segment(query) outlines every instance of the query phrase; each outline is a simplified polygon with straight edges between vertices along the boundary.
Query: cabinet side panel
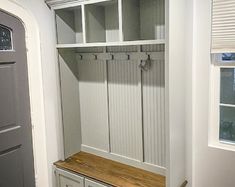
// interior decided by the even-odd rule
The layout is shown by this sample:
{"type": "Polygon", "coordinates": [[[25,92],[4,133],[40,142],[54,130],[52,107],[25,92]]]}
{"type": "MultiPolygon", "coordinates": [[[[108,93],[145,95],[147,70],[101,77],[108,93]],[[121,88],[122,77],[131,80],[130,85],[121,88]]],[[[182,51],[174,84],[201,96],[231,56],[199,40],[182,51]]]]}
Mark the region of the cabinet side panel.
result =
{"type": "Polygon", "coordinates": [[[140,70],[138,67],[138,63],[134,63],[129,61],[116,61],[108,63],[108,85],[109,95],[110,129],[111,151],[114,155],[115,154],[130,158],[137,160],[141,160],[142,156],[142,127],[141,104],[141,77],[140,70]]]}
{"type": "Polygon", "coordinates": [[[76,55],[72,52],[60,52],[59,55],[60,74],[62,103],[63,119],[64,141],[65,157],[66,157],[70,156],[80,151],[81,147],[81,131],[79,103],[79,88],[77,74],[77,64],[75,56],[76,55]]]}
{"type": "Polygon", "coordinates": [[[81,112],[82,136],[82,144],[91,147],[107,152],[109,149],[109,136],[108,119],[107,88],[106,61],[78,61],[79,81],[80,104],[81,112]]]}
{"type": "Polygon", "coordinates": [[[165,139],[165,89],[164,66],[164,60],[158,60],[156,61],[152,61],[151,68],[148,72],[143,71],[142,81],[143,83],[142,87],[143,91],[143,116],[144,138],[144,157],[145,162],[156,165],[160,166],[165,167],[166,158],[165,149],[166,144],[165,139]]]}

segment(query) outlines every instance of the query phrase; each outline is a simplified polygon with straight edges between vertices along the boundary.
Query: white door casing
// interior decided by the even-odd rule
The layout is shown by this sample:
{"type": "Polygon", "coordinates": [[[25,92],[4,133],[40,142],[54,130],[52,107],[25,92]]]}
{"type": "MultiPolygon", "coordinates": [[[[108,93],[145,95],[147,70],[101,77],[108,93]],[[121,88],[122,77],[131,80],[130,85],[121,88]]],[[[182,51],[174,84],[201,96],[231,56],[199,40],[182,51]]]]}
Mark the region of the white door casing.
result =
{"type": "Polygon", "coordinates": [[[31,116],[32,125],[33,145],[35,172],[36,176],[35,177],[37,187],[45,187],[49,186],[47,155],[46,146],[46,137],[44,105],[43,92],[42,74],[41,59],[40,44],[39,29],[36,21],[34,17],[25,9],[13,0],[8,0],[1,4],[0,9],[16,17],[22,21],[25,27],[26,38],[27,58],[28,67],[29,87],[30,98],[31,116]]]}

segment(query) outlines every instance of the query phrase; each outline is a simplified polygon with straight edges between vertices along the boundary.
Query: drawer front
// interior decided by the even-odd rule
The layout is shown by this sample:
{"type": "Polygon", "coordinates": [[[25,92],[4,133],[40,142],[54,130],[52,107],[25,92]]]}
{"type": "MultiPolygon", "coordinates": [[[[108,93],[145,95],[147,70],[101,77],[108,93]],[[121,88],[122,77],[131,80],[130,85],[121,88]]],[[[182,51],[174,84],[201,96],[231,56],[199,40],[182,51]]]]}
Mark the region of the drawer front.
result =
{"type": "Polygon", "coordinates": [[[85,179],[85,187],[108,187],[104,185],[90,180],[89,179],[85,179]]]}
{"type": "Polygon", "coordinates": [[[77,175],[60,169],[56,169],[57,183],[57,187],[84,187],[84,177],[80,176],[77,175]]]}
{"type": "Polygon", "coordinates": [[[59,176],[59,180],[60,186],[58,187],[84,187],[83,182],[84,181],[79,180],[75,180],[62,175],[59,176]]]}

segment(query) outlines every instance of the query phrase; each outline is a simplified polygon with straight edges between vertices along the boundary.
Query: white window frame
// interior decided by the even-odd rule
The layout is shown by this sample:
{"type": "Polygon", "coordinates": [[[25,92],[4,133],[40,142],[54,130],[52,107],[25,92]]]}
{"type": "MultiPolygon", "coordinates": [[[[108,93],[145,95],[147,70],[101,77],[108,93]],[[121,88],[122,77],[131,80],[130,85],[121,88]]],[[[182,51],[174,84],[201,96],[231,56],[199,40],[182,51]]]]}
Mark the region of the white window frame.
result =
{"type": "Polygon", "coordinates": [[[235,151],[235,143],[227,141],[221,141],[219,137],[220,125],[220,108],[221,104],[220,101],[220,79],[221,81],[220,73],[220,69],[223,68],[235,68],[235,61],[228,61],[225,64],[226,60],[222,62],[222,54],[212,54],[211,58],[212,64],[211,62],[210,75],[210,87],[209,96],[210,100],[209,123],[209,130],[208,128],[209,136],[209,146],[215,148],[223,149],[224,150],[235,151]]]}

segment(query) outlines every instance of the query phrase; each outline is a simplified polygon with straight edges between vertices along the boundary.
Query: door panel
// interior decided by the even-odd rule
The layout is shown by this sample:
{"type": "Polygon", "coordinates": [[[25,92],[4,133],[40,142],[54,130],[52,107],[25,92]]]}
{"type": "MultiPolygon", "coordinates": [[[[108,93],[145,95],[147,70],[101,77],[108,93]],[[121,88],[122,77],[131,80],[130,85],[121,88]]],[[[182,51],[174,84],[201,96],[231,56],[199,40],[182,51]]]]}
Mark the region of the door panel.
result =
{"type": "Polygon", "coordinates": [[[28,80],[28,75],[26,51],[25,38],[25,32],[23,24],[17,18],[0,11],[0,27],[8,29],[0,29],[0,187],[35,187],[35,181],[32,142],[32,130],[30,114],[30,104],[28,80]],[[9,44],[9,40],[13,47],[3,46],[9,44]]]}
{"type": "MultiPolygon", "coordinates": [[[[22,127],[20,126],[15,126],[17,127],[13,127],[7,128],[5,129],[0,131],[0,148],[0,152],[6,152],[4,151],[13,148],[17,146],[21,146],[22,144],[22,138],[23,134],[22,131],[22,127]]],[[[1,157],[0,155],[0,159],[1,161],[1,157]]]]}
{"type": "Polygon", "coordinates": [[[0,187],[24,187],[23,182],[23,172],[21,160],[21,147],[15,147],[15,148],[8,150],[2,154],[0,154],[0,168],[5,168],[3,169],[0,170],[1,181],[0,179],[0,187]]]}
{"type": "Polygon", "coordinates": [[[14,64],[10,65],[0,64],[0,104],[5,107],[0,107],[0,128],[6,128],[7,125],[15,125],[16,123],[16,119],[15,102],[15,85],[14,64]]]}

